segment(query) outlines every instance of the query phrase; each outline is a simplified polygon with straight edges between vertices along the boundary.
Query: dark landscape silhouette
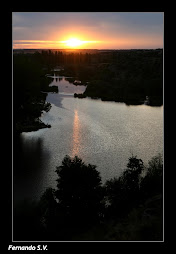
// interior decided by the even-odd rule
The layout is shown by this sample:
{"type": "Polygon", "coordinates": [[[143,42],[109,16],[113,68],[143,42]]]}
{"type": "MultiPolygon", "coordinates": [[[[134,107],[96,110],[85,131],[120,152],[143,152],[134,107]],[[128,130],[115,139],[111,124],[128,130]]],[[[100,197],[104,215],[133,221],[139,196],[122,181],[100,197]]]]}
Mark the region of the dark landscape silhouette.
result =
{"type": "MultiPolygon", "coordinates": [[[[163,164],[161,155],[157,155],[150,160],[146,168],[143,161],[135,156],[129,158],[126,168],[119,178],[115,178],[102,183],[100,174],[95,165],[85,164],[82,159],[76,156],[72,158],[66,155],[56,169],[57,177],[57,189],[47,188],[38,202],[25,199],[13,207],[13,236],[16,241],[122,241],[163,241],[163,164]]],[[[19,146],[17,137],[23,132],[35,131],[42,128],[52,128],[51,125],[43,123],[40,119],[42,112],[50,110],[51,104],[45,100],[48,92],[59,93],[58,86],[49,86],[51,79],[46,75],[56,72],[62,76],[73,77],[68,81],[76,85],[75,80],[82,81],[78,84],[87,86],[83,94],[74,94],[74,96],[83,99],[89,97],[106,101],[124,102],[128,105],[135,105],[146,104],[150,106],[161,106],[163,102],[163,49],[154,50],[136,50],[78,51],[68,52],[57,50],[48,50],[18,51],[14,51],[13,59],[14,123],[14,150],[19,146]],[[57,67],[57,71],[52,70],[57,67]]]]}
{"type": "Polygon", "coordinates": [[[48,241],[140,241],[163,241],[163,166],[161,154],[150,159],[147,168],[144,169],[143,161],[135,156],[130,157],[126,169],[120,177],[109,180],[103,185],[101,183],[101,177],[95,165],[85,164],[81,159],[76,156],[73,159],[66,155],[60,166],[56,170],[58,176],[57,183],[57,189],[48,188],[42,196],[39,202],[25,200],[15,207],[14,212],[14,240],[21,241],[39,241],[43,240],[48,241]],[[145,176],[141,175],[145,169],[145,176]]]}

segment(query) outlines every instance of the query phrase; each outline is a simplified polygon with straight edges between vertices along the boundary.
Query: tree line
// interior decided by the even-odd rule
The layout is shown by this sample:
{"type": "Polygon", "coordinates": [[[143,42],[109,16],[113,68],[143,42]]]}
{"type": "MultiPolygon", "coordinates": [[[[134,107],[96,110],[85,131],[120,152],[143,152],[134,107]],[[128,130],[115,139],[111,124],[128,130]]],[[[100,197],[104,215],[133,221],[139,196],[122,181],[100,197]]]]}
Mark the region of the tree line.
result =
{"type": "Polygon", "coordinates": [[[71,52],[73,53],[68,53],[61,51],[43,50],[42,49],[41,53],[37,51],[37,52],[34,53],[34,55],[37,61],[41,63],[41,64],[49,69],[50,69],[58,65],[77,64],[91,64],[92,55],[89,53],[79,53],[71,52]]]}
{"type": "Polygon", "coordinates": [[[157,50],[119,50],[91,53],[71,52],[71,53],[59,51],[42,51],[41,53],[37,52],[34,54],[37,60],[38,61],[47,68],[51,68],[57,65],[61,65],[65,68],[59,73],[62,75],[76,77],[81,80],[83,84],[89,82],[83,95],[76,96],[82,98],[86,97],[99,98],[103,100],[108,100],[121,102],[125,102],[128,104],[141,104],[145,101],[146,97],[150,98],[147,103],[154,106],[159,106],[163,104],[163,52],[161,48],[157,50]]]}
{"type": "Polygon", "coordinates": [[[149,240],[153,241],[162,240],[163,232],[163,164],[161,154],[154,157],[149,161],[148,166],[144,166],[143,161],[135,156],[129,158],[126,168],[120,177],[109,180],[103,185],[101,181],[101,176],[94,165],[84,163],[81,158],[76,156],[73,158],[65,156],[61,165],[56,168],[57,177],[57,189],[47,188],[38,203],[24,203],[14,211],[14,239],[19,240],[55,240],[59,241],[80,240],[118,240],[137,240],[142,241],[149,240]]]}

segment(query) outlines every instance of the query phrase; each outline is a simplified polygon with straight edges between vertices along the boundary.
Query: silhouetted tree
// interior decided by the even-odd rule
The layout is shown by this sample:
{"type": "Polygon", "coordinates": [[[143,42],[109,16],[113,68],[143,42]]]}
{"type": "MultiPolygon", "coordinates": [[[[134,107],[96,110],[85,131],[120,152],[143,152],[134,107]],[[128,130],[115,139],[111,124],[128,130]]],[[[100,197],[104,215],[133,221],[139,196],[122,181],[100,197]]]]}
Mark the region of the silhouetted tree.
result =
{"type": "Polygon", "coordinates": [[[105,200],[106,200],[109,206],[108,210],[108,214],[115,214],[120,216],[125,214],[125,213],[129,211],[129,209],[140,201],[139,197],[140,177],[141,174],[144,168],[143,162],[141,159],[137,159],[136,156],[129,157],[129,161],[127,165],[127,168],[119,178],[115,178],[107,181],[105,185],[106,192],[106,196],[105,200]]]}
{"type": "Polygon", "coordinates": [[[70,156],[65,156],[62,162],[62,165],[58,167],[56,171],[59,177],[57,180],[57,189],[55,193],[61,207],[64,208],[65,212],[69,218],[77,223],[84,221],[84,223],[88,222],[92,222],[98,219],[100,214],[101,208],[102,191],[101,184],[101,178],[98,171],[96,170],[96,166],[90,164],[86,165],[81,159],[76,156],[73,158],[68,157],[70,156]]]}
{"type": "Polygon", "coordinates": [[[163,188],[163,163],[161,154],[158,154],[158,155],[154,157],[149,161],[146,175],[142,178],[141,183],[140,192],[141,190],[141,196],[142,194],[144,198],[146,198],[156,194],[162,194],[163,188]]]}
{"type": "Polygon", "coordinates": [[[122,177],[124,186],[125,186],[125,189],[129,191],[133,196],[134,192],[138,192],[139,188],[140,175],[144,169],[143,161],[141,159],[137,159],[136,156],[133,156],[129,158],[129,161],[127,165],[127,169],[124,172],[122,177]]]}

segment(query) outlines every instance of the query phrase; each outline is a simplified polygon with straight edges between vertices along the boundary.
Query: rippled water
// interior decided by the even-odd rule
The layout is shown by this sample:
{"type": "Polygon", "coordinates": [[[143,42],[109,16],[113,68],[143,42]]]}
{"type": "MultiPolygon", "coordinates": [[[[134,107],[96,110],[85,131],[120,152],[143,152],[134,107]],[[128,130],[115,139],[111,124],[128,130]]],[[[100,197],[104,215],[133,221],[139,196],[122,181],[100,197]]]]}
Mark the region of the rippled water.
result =
{"type": "Polygon", "coordinates": [[[97,169],[100,173],[103,183],[108,179],[119,176],[125,168],[129,157],[133,154],[140,158],[146,163],[154,156],[163,152],[163,107],[151,107],[146,105],[132,106],[128,106],[124,103],[106,102],[99,100],[92,100],[88,98],[82,99],[74,98],[73,93],[84,92],[85,86],[75,86],[71,84],[65,78],[58,80],[54,79],[52,85],[58,85],[59,89],[59,94],[49,93],[46,100],[51,103],[52,107],[50,111],[42,114],[41,120],[46,123],[51,124],[51,128],[42,129],[35,132],[22,133],[20,137],[21,147],[19,173],[14,172],[14,199],[17,200],[28,197],[38,199],[47,187],[56,187],[56,183],[57,175],[55,171],[57,166],[61,165],[62,160],[66,154],[72,156],[77,155],[83,159],[86,163],[97,165],[97,169]]]}

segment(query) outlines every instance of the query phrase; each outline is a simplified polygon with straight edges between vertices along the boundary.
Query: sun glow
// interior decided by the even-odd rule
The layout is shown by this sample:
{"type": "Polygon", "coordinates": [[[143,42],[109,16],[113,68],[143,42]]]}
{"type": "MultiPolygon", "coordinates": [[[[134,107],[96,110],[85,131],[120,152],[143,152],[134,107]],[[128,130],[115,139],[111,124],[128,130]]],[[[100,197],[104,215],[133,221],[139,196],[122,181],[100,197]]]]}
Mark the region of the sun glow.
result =
{"type": "Polygon", "coordinates": [[[87,41],[76,38],[69,38],[69,39],[64,41],[60,41],[60,43],[63,43],[65,47],[70,48],[83,48],[81,47],[85,44],[90,44],[99,42],[97,41],[87,41]]]}
{"type": "Polygon", "coordinates": [[[60,49],[67,48],[77,49],[80,48],[94,48],[93,44],[96,44],[100,42],[101,41],[87,40],[82,40],[75,37],[72,37],[68,38],[67,36],[68,39],[62,41],[62,40],[22,40],[13,40],[13,47],[14,49],[23,48],[41,48],[45,49],[43,48],[49,49],[47,48],[55,49],[62,48],[60,49]]]}
{"type": "Polygon", "coordinates": [[[79,46],[85,43],[85,41],[80,40],[76,38],[71,38],[66,41],[65,42],[66,46],[74,48],[79,46]]]}

